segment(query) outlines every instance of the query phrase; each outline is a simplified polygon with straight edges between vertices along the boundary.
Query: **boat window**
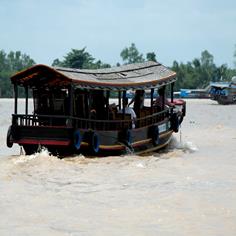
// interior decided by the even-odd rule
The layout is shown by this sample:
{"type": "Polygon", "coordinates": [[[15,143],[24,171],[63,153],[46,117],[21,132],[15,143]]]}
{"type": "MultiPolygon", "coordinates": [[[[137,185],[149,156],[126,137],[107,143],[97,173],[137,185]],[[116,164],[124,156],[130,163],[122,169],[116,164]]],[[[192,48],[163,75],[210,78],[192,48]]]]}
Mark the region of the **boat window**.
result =
{"type": "Polygon", "coordinates": [[[49,91],[45,90],[42,90],[44,91],[37,89],[36,88],[33,92],[34,106],[34,113],[39,114],[49,114],[50,110],[50,96],[49,91]]]}
{"type": "Polygon", "coordinates": [[[74,115],[77,117],[84,118],[88,118],[88,94],[86,90],[78,89],[75,90],[74,99],[74,115]]]}
{"type": "Polygon", "coordinates": [[[69,106],[66,104],[68,100],[68,95],[66,90],[48,90],[36,89],[33,91],[34,105],[34,113],[39,114],[46,114],[44,115],[50,114],[61,115],[65,115],[69,106]]]}
{"type": "Polygon", "coordinates": [[[67,90],[54,90],[53,92],[52,90],[51,101],[52,99],[51,106],[53,114],[61,115],[65,115],[66,113],[66,106],[67,108],[70,107],[66,104],[68,99],[68,95],[67,90]]]}

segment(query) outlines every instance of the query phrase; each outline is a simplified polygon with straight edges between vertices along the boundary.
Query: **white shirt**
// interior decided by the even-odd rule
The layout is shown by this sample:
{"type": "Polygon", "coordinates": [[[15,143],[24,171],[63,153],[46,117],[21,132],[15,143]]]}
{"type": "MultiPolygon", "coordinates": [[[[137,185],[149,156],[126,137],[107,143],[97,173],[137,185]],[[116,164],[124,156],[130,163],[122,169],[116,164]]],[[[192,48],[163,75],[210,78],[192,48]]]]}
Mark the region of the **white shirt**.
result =
{"type": "MultiPolygon", "coordinates": [[[[132,123],[132,128],[135,128],[135,125],[134,120],[136,119],[136,115],[133,109],[134,108],[129,107],[125,107],[125,114],[130,114],[131,115],[132,123]]],[[[123,113],[123,109],[122,109],[117,112],[119,113],[123,113]]]]}

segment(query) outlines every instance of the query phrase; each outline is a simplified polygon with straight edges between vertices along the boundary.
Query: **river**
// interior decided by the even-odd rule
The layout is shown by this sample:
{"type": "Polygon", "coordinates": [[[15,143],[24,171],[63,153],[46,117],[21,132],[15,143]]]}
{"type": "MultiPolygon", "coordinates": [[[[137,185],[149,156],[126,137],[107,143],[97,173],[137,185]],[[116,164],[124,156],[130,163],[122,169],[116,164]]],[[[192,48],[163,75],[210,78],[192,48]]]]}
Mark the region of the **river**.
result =
{"type": "MultiPolygon", "coordinates": [[[[68,235],[72,236],[91,235],[122,235],[151,236],[162,235],[166,236],[201,235],[215,236],[226,235],[236,235],[236,105],[219,105],[215,102],[210,100],[187,100],[187,115],[181,127],[181,133],[175,134],[170,146],[158,153],[153,153],[148,156],[127,155],[122,157],[88,158],[81,156],[59,159],[51,155],[45,150],[30,156],[20,155],[20,148],[15,144],[12,149],[7,148],[5,142],[7,129],[10,124],[14,103],[12,99],[0,99],[0,232],[0,236],[13,235],[21,236],[34,235],[68,235]]],[[[20,109],[24,108],[24,101],[20,100],[20,109]]]]}

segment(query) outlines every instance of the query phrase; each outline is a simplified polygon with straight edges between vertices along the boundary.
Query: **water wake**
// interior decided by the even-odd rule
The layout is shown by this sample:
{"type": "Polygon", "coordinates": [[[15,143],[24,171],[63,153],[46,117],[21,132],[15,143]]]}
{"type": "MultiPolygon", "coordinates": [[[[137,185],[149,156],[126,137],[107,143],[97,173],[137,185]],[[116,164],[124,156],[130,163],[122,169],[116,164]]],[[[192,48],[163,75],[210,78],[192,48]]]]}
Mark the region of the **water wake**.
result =
{"type": "Polygon", "coordinates": [[[192,152],[197,152],[198,150],[197,146],[192,142],[190,141],[185,141],[181,140],[179,141],[174,137],[173,137],[170,144],[170,148],[173,149],[179,149],[184,151],[185,152],[189,152],[194,153],[192,152]]]}
{"type": "Polygon", "coordinates": [[[31,155],[25,155],[23,154],[18,157],[17,158],[14,162],[15,164],[19,163],[23,163],[37,159],[44,159],[53,158],[51,157],[56,158],[45,148],[40,148],[42,149],[38,152],[31,155]]]}

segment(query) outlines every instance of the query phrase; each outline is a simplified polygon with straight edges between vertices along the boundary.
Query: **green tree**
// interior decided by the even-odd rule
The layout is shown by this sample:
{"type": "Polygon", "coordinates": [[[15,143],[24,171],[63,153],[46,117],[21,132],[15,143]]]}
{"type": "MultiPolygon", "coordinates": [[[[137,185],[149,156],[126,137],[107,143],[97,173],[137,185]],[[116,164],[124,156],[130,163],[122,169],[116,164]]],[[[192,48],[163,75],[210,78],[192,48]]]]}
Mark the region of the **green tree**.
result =
{"type": "MultiPolygon", "coordinates": [[[[17,72],[27,68],[30,67],[35,64],[34,60],[29,57],[29,56],[18,51],[15,52],[11,51],[7,54],[2,49],[0,52],[0,96],[3,97],[12,97],[13,93],[11,83],[9,78],[14,74],[17,72]]],[[[22,96],[22,90],[19,91],[19,96],[22,96]]]]}
{"type": "Polygon", "coordinates": [[[201,55],[200,59],[196,58],[191,62],[187,62],[186,64],[180,63],[180,64],[176,61],[173,62],[172,69],[173,70],[177,73],[177,77],[178,79],[176,83],[175,90],[179,90],[181,88],[187,88],[191,89],[198,88],[203,88],[207,86],[211,81],[216,82],[221,80],[226,81],[230,81],[231,78],[235,72],[235,70],[229,69],[226,64],[223,64],[218,67],[214,64],[214,57],[206,50],[201,53],[201,55]]]}
{"type": "Polygon", "coordinates": [[[156,58],[156,54],[153,52],[148,52],[146,55],[147,62],[148,61],[152,61],[157,62],[156,58]]]}
{"type": "Polygon", "coordinates": [[[209,67],[213,65],[214,63],[213,64],[214,59],[213,55],[212,55],[206,50],[204,50],[201,54],[201,58],[200,58],[202,66],[207,67],[209,67]]]}
{"type": "Polygon", "coordinates": [[[79,50],[77,49],[73,49],[65,56],[63,61],[58,60],[60,59],[55,59],[52,64],[52,66],[66,67],[71,68],[85,69],[89,69],[106,68],[111,66],[108,64],[102,63],[100,60],[96,61],[95,60],[91,55],[91,54],[87,52],[85,46],[84,48],[79,50]]]}
{"type": "Polygon", "coordinates": [[[132,43],[130,47],[127,47],[122,50],[120,54],[121,57],[124,63],[125,64],[129,64],[134,63],[143,62],[145,61],[143,57],[143,54],[140,54],[134,43],[132,43]]]}

